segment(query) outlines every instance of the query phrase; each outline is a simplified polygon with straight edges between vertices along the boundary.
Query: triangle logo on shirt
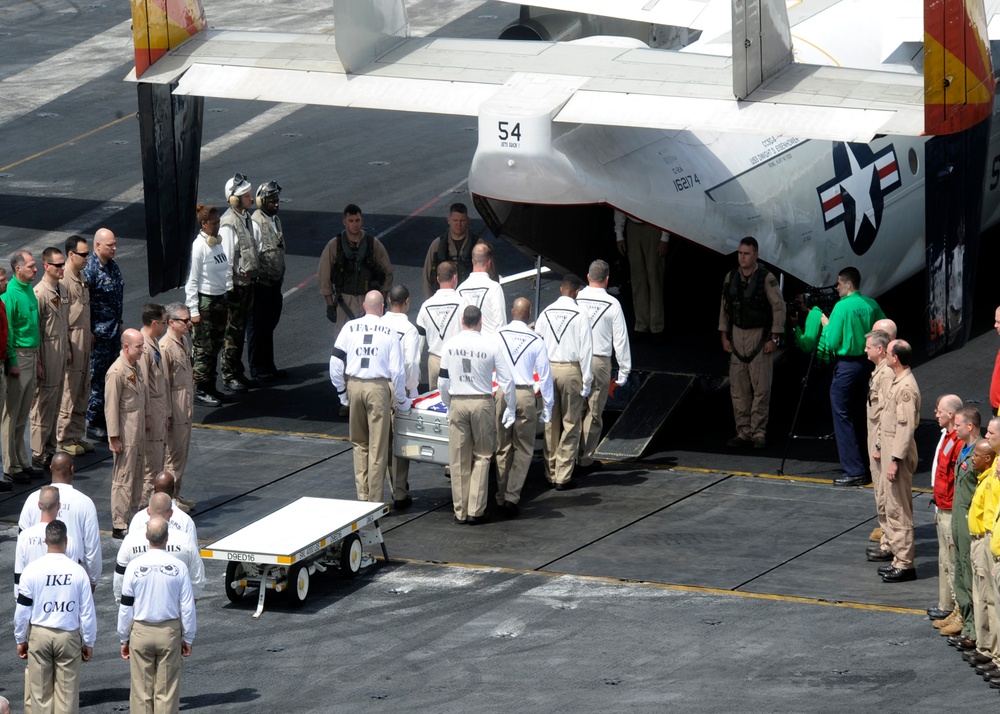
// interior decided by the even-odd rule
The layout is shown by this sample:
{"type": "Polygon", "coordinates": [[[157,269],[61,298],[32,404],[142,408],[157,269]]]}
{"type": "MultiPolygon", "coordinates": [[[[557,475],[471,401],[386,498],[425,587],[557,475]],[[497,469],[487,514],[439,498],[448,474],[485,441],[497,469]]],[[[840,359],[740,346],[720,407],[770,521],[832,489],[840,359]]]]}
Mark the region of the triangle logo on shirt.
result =
{"type": "Polygon", "coordinates": [[[573,319],[577,317],[580,313],[577,311],[569,309],[550,308],[544,311],[544,315],[549,324],[557,343],[561,343],[561,340],[573,319]]]}
{"type": "Polygon", "coordinates": [[[510,358],[512,364],[516,364],[524,352],[538,337],[532,334],[528,334],[512,330],[500,330],[498,334],[503,342],[510,358]]]}
{"type": "Polygon", "coordinates": [[[458,309],[458,304],[452,303],[432,306],[427,306],[427,312],[431,319],[433,325],[437,328],[439,337],[443,340],[448,328],[458,309]]]}
{"type": "Polygon", "coordinates": [[[482,287],[480,288],[465,288],[458,291],[461,296],[469,303],[481,309],[489,288],[485,287],[482,287]]]}
{"type": "Polygon", "coordinates": [[[590,299],[582,298],[577,298],[578,305],[584,308],[588,312],[591,328],[595,327],[600,320],[610,307],[611,303],[601,300],[590,299]]]}

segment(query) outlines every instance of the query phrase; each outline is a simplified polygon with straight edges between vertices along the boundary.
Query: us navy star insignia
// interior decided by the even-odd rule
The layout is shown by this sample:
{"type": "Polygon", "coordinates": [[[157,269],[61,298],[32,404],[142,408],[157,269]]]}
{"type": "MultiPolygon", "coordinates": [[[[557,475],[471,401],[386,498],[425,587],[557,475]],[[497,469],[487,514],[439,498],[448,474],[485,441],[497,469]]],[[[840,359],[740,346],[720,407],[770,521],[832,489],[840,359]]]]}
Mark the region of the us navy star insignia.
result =
{"type": "Polygon", "coordinates": [[[855,254],[862,255],[869,250],[876,238],[881,224],[884,207],[884,197],[903,185],[893,144],[875,154],[868,145],[840,142],[835,142],[832,150],[835,178],[817,188],[826,231],[843,222],[849,244],[855,254]]]}

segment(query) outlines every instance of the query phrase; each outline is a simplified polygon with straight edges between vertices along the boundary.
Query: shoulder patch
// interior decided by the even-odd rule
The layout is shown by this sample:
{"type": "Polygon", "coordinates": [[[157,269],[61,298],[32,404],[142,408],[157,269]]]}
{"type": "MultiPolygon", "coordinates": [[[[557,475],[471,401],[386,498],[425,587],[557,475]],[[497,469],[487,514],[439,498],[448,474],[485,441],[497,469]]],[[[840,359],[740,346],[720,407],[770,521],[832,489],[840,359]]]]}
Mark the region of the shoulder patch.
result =
{"type": "Polygon", "coordinates": [[[901,394],[901,401],[906,402],[910,401],[911,399],[911,395],[909,391],[904,390],[901,394]]]}

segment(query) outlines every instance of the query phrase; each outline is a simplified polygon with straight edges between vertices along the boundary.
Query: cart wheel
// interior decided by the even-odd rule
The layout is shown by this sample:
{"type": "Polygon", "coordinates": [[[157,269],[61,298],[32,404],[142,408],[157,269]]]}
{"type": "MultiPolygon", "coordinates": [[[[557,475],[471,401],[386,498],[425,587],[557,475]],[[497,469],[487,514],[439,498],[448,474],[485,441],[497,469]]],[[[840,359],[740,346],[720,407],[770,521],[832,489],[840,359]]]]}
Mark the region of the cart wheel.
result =
{"type": "Polygon", "coordinates": [[[232,561],[227,564],[225,583],[224,582],[226,596],[231,602],[236,603],[242,598],[247,588],[241,585],[233,586],[233,582],[245,579],[247,574],[244,565],[240,562],[236,561],[232,561]]]}
{"type": "Polygon", "coordinates": [[[293,565],[289,568],[287,578],[289,593],[292,604],[298,606],[305,602],[309,591],[310,577],[308,566],[304,563],[300,562],[293,565]]]}
{"type": "Polygon", "coordinates": [[[363,557],[363,550],[360,538],[356,533],[352,533],[342,543],[340,555],[340,572],[346,577],[355,577],[360,570],[363,557]]]}

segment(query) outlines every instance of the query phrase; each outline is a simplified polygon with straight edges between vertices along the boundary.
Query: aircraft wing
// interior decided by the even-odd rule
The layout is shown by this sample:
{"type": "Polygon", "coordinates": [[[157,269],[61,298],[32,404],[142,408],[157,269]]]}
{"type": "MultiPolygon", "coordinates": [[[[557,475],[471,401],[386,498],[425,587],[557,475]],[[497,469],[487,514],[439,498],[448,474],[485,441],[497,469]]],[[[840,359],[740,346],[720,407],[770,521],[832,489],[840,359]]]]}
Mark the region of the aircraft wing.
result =
{"type": "Polygon", "coordinates": [[[788,65],[739,102],[732,97],[732,61],[728,58],[612,44],[393,37],[393,47],[369,60],[338,50],[335,38],[327,35],[203,30],[145,70],[138,82],[179,83],[174,94],[477,116],[485,101],[501,93],[509,106],[546,104],[552,121],[678,130],[694,130],[865,142],[883,134],[922,135],[924,82],[920,76],[798,64],[788,65]],[[359,67],[351,73],[344,66],[359,67]]]}

